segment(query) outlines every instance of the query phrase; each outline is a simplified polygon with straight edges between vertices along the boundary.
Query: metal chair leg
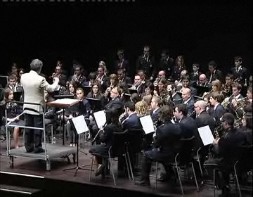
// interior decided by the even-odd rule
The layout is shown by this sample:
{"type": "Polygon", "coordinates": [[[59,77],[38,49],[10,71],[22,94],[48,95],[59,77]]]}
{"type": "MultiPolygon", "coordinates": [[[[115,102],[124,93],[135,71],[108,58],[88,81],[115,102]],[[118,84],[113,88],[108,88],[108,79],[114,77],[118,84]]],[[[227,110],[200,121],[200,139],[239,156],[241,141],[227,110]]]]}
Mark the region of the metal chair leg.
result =
{"type": "Polygon", "coordinates": [[[197,188],[198,193],[199,192],[199,188],[197,180],[195,171],[193,163],[191,162],[192,169],[195,181],[196,186],[197,188]]]}
{"type": "Polygon", "coordinates": [[[239,194],[239,197],[242,197],[241,191],[240,187],[237,173],[236,166],[238,162],[237,160],[236,163],[234,165],[234,172],[237,186],[239,194]]]}

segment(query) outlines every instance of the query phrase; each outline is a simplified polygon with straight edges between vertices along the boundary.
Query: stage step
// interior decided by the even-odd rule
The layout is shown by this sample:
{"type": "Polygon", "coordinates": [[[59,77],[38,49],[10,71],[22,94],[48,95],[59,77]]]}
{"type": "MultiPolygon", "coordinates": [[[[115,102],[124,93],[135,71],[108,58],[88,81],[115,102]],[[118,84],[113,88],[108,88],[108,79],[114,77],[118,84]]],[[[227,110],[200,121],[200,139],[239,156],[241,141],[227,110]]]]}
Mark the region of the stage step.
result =
{"type": "Polygon", "coordinates": [[[27,188],[28,187],[14,186],[10,185],[0,184],[0,196],[2,197],[6,196],[11,197],[13,196],[18,197],[27,196],[38,197],[42,196],[42,191],[41,189],[27,188]]]}
{"type": "Polygon", "coordinates": [[[44,177],[40,176],[25,174],[18,173],[12,172],[8,172],[0,171],[0,197],[6,196],[11,197],[31,196],[36,197],[40,197],[44,196],[42,195],[44,191],[45,185],[44,177]]]}

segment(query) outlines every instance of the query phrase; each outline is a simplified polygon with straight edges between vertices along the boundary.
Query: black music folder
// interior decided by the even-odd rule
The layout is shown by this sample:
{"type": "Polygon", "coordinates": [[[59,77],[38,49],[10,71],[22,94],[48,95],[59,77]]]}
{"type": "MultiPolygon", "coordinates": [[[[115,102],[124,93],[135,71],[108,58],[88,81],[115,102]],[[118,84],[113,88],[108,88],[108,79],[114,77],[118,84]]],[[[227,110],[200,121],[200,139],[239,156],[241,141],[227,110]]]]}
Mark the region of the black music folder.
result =
{"type": "Polygon", "coordinates": [[[88,95],[88,94],[91,90],[91,86],[82,86],[83,90],[84,90],[84,94],[87,95],[88,95]]]}
{"type": "Polygon", "coordinates": [[[21,100],[22,92],[13,92],[14,100],[16,101],[20,101],[21,100]]]}
{"type": "Polygon", "coordinates": [[[137,89],[132,88],[128,88],[130,94],[137,93],[137,89]]]}
{"type": "Polygon", "coordinates": [[[0,75],[0,87],[5,88],[7,86],[8,80],[8,76],[6,76],[0,75]]]}
{"type": "Polygon", "coordinates": [[[103,109],[102,105],[102,101],[100,99],[92,98],[86,98],[89,102],[91,106],[91,109],[94,111],[99,111],[103,109]]]}
{"type": "Polygon", "coordinates": [[[196,86],[197,91],[197,95],[200,96],[202,96],[205,92],[209,92],[210,90],[211,89],[207,86],[196,86]]]}
{"type": "Polygon", "coordinates": [[[55,100],[56,99],[60,99],[67,98],[74,99],[74,95],[54,95],[55,100]]]}

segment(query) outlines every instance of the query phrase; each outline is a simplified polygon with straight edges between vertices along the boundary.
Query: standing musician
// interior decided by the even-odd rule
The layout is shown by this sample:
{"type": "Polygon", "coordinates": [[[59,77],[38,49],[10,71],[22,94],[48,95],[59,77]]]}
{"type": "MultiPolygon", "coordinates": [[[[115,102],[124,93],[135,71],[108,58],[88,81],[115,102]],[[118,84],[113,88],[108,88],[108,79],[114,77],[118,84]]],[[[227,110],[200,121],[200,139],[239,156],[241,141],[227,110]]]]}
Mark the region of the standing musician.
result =
{"type": "Polygon", "coordinates": [[[212,116],[216,123],[216,126],[218,126],[220,122],[220,120],[223,115],[226,111],[222,105],[221,104],[223,97],[224,96],[216,92],[212,92],[214,93],[211,93],[209,101],[210,101],[210,105],[211,105],[208,111],[209,115],[212,116]]]}
{"type": "Polygon", "coordinates": [[[228,99],[228,101],[224,101],[229,103],[226,106],[226,108],[227,112],[234,113],[232,114],[236,115],[236,111],[237,101],[238,101],[244,98],[241,93],[242,88],[241,84],[240,84],[236,82],[234,84],[233,82],[232,89],[232,94],[229,98],[224,99],[226,100],[228,99]]]}
{"type": "Polygon", "coordinates": [[[129,71],[129,62],[126,58],[124,54],[124,49],[119,49],[117,52],[117,59],[115,60],[114,67],[115,70],[122,69],[123,72],[128,73],[129,71]]]}
{"type": "Polygon", "coordinates": [[[150,46],[146,45],[143,50],[143,54],[138,57],[136,63],[136,71],[138,70],[142,70],[144,71],[147,78],[153,79],[155,75],[155,61],[154,56],[151,55],[150,46]]]}
{"type": "Polygon", "coordinates": [[[248,79],[248,72],[247,68],[242,65],[242,57],[238,56],[235,56],[234,59],[234,67],[231,68],[231,72],[234,76],[235,78],[234,80],[242,85],[245,83],[245,79],[246,81],[246,85],[247,87],[248,79]]]}

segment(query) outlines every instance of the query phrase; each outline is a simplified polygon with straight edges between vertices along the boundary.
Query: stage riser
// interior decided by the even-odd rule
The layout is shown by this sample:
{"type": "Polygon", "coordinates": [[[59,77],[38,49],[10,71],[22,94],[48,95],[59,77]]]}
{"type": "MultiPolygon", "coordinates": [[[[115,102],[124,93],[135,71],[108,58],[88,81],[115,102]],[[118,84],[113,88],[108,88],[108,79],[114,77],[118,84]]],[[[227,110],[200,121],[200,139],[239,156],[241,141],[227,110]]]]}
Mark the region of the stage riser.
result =
{"type": "MultiPolygon", "coordinates": [[[[36,197],[43,196],[56,196],[67,197],[71,196],[80,197],[86,196],[84,197],[105,196],[114,196],[127,197],[131,196],[148,197],[156,197],[160,195],[154,194],[145,193],[137,191],[126,190],[118,188],[112,187],[107,187],[100,184],[95,184],[83,183],[71,182],[62,180],[58,180],[43,178],[45,179],[38,178],[21,176],[17,175],[4,174],[0,173],[0,184],[4,184],[7,185],[33,188],[40,189],[41,193],[36,194],[36,197]]],[[[9,193],[8,194],[0,192],[0,197],[5,196],[13,196],[13,194],[9,193]]],[[[14,196],[20,196],[15,194],[14,196]]],[[[35,194],[32,195],[35,196],[35,194]]]]}
{"type": "Polygon", "coordinates": [[[15,191],[3,191],[1,187],[0,192],[0,196],[3,197],[42,197],[44,196],[42,192],[34,193],[30,194],[26,194],[15,191]]]}

